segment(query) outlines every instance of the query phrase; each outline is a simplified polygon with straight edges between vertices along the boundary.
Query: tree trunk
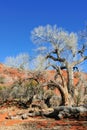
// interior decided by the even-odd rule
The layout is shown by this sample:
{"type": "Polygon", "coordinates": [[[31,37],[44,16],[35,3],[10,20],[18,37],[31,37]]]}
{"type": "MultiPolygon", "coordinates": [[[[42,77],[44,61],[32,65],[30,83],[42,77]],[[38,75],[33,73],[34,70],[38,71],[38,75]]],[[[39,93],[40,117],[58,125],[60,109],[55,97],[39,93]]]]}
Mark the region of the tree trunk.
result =
{"type": "MultiPolygon", "coordinates": [[[[64,96],[63,94],[64,98],[64,104],[62,105],[67,106],[72,106],[74,103],[73,99],[69,92],[68,93],[67,85],[66,88],[64,88],[63,92],[64,90],[64,96]]],[[[62,94],[61,95],[62,97],[62,94]]]]}
{"type": "Polygon", "coordinates": [[[55,88],[56,86],[60,92],[62,99],[62,104],[60,105],[68,106],[72,106],[74,103],[73,99],[69,92],[68,91],[67,86],[65,87],[64,85],[64,88],[58,87],[60,86],[55,84],[55,88]]]}
{"type": "Polygon", "coordinates": [[[67,86],[69,94],[71,94],[72,98],[74,93],[73,91],[74,89],[73,86],[74,88],[73,82],[74,78],[73,77],[73,66],[69,66],[67,69],[67,78],[68,82],[67,80],[67,86]]]}
{"type": "MultiPolygon", "coordinates": [[[[64,100],[64,105],[67,106],[72,106],[74,103],[73,97],[74,93],[73,89],[74,91],[73,84],[73,67],[72,66],[68,66],[67,69],[67,82],[66,86],[63,87],[63,96],[61,92],[61,96],[65,97],[63,98],[64,100]]],[[[66,82],[65,80],[64,82],[66,82]]]]}

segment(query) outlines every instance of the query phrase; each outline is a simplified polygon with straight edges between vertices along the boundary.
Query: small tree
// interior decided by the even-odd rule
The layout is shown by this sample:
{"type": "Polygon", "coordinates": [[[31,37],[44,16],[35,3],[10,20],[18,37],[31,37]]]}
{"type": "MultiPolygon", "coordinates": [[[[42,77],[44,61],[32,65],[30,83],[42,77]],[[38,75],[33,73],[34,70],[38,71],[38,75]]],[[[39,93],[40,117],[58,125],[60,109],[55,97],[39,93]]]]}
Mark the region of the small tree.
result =
{"type": "Polygon", "coordinates": [[[22,69],[29,69],[29,55],[25,53],[21,54],[23,53],[20,54],[15,57],[13,57],[9,56],[11,57],[6,57],[5,62],[5,64],[11,67],[22,69]]]}
{"type": "Polygon", "coordinates": [[[74,103],[74,99],[73,101],[74,95],[74,70],[77,69],[78,71],[78,65],[87,60],[87,56],[86,49],[87,45],[86,42],[79,42],[77,34],[72,32],[70,33],[66,31],[61,28],[57,28],[57,26],[52,26],[48,25],[46,26],[40,26],[36,28],[32,31],[32,38],[33,42],[39,45],[39,49],[41,45],[41,48],[46,48],[43,54],[46,60],[48,60],[49,65],[48,63],[47,69],[49,67],[51,67],[56,70],[56,74],[54,78],[54,81],[52,81],[47,85],[52,85],[58,88],[61,94],[63,103],[65,105],[73,105],[74,103]],[[63,73],[64,68],[66,70],[67,74],[67,81],[65,81],[63,73]],[[61,79],[61,82],[57,81],[59,75],[61,79]]]}

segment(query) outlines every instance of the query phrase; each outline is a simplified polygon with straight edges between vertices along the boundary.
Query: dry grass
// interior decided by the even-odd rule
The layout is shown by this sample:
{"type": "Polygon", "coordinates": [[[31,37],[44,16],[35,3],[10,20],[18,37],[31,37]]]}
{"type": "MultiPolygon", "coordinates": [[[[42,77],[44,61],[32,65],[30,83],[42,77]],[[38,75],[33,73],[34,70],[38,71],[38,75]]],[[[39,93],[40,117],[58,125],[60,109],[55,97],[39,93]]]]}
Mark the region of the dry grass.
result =
{"type": "Polygon", "coordinates": [[[0,130],[78,130],[76,129],[81,130],[86,130],[87,128],[86,122],[85,121],[85,125],[84,125],[77,124],[76,126],[75,121],[73,125],[73,123],[71,124],[65,124],[67,123],[62,124],[60,123],[59,125],[57,124],[54,125],[47,123],[46,127],[44,124],[44,121],[42,125],[39,124],[39,126],[37,122],[27,122],[29,123],[18,124],[10,126],[0,126],[0,130]]]}
{"type": "MultiPolygon", "coordinates": [[[[35,124],[31,124],[28,123],[24,124],[17,125],[9,126],[4,126],[0,127],[0,130],[60,130],[62,128],[59,126],[52,128],[42,128],[44,127],[38,128],[35,124]]],[[[64,130],[63,127],[62,130],[64,130]]]]}
{"type": "Polygon", "coordinates": [[[30,127],[26,127],[22,125],[16,125],[12,126],[4,126],[0,127],[0,130],[36,130],[30,127]]]}

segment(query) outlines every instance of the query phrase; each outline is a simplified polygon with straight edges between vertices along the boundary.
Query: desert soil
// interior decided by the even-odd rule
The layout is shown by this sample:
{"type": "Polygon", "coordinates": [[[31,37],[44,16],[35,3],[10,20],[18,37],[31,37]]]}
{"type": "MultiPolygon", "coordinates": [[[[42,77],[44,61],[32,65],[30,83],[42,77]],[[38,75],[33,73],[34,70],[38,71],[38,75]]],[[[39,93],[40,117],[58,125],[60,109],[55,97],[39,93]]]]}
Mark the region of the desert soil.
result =
{"type": "Polygon", "coordinates": [[[72,120],[66,119],[60,120],[56,120],[43,117],[44,118],[40,117],[29,117],[29,118],[24,120],[20,119],[5,119],[9,116],[7,115],[11,115],[20,114],[28,111],[28,109],[19,109],[15,107],[9,107],[7,108],[0,108],[0,130],[86,130],[87,128],[87,120],[83,121],[81,120],[77,121],[79,120],[70,119],[72,120]]]}

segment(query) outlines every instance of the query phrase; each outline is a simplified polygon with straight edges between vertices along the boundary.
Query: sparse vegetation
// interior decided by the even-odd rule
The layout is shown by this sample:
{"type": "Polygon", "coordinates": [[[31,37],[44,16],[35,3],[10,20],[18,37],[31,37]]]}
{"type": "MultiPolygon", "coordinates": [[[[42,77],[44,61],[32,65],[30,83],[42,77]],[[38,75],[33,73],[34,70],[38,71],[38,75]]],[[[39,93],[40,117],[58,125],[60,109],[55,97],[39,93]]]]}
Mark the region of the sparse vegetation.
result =
{"type": "MultiPolygon", "coordinates": [[[[26,65],[30,64],[29,63],[29,57],[26,55],[20,55],[15,58],[10,57],[10,60],[8,57],[8,65],[11,66],[12,72],[5,68],[4,70],[5,74],[5,76],[0,75],[0,107],[5,106],[7,105],[8,107],[15,106],[24,110],[26,110],[25,112],[21,112],[20,114],[16,113],[15,115],[9,115],[5,118],[8,119],[17,119],[26,120],[30,117],[37,117],[35,116],[54,118],[52,119],[74,118],[79,120],[81,119],[86,120],[87,116],[87,94],[86,90],[87,86],[87,79],[86,74],[80,71],[79,66],[79,64],[87,60],[86,49],[86,39],[78,49],[78,37],[76,33],[69,33],[62,29],[58,29],[56,26],[52,26],[48,25],[44,27],[41,27],[43,26],[34,29],[32,33],[32,38],[35,43],[40,42],[42,45],[43,41],[51,44],[43,47],[41,46],[36,50],[42,53],[36,57],[32,60],[33,65],[34,65],[32,70],[26,70],[26,65]],[[10,78],[13,83],[8,86],[6,86],[6,84],[10,78]],[[8,77],[5,83],[5,78],[8,73],[9,71],[9,79],[8,77]],[[51,49],[47,50],[46,50],[50,45],[51,49]],[[51,68],[48,70],[49,66],[51,68]],[[9,64],[10,62],[11,60],[11,64],[9,64]],[[17,73],[16,77],[15,73],[17,73]],[[11,75],[13,75],[12,79],[11,75]],[[70,55],[70,57],[67,56],[70,55]]],[[[29,124],[25,124],[21,126],[19,126],[19,129],[36,129],[36,126],[32,126],[35,124],[29,124]]],[[[71,126],[69,125],[65,128],[70,128],[71,126]]],[[[61,128],[60,127],[56,127],[57,130],[61,128]]],[[[43,127],[39,128],[43,130],[43,127]]]]}
{"type": "Polygon", "coordinates": [[[0,76],[0,84],[2,84],[6,81],[5,80],[4,76],[0,76]]]}

